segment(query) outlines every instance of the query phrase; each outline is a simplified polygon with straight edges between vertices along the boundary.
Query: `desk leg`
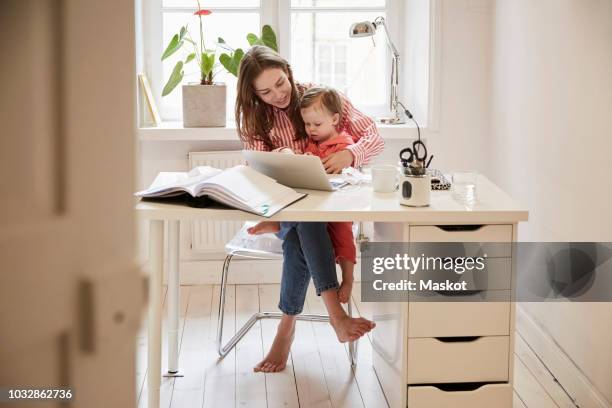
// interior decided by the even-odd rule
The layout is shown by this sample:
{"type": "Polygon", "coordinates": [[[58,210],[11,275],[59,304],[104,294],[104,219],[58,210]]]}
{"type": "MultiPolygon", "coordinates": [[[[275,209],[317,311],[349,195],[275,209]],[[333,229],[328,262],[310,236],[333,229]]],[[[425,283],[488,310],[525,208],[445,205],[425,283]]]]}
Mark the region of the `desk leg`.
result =
{"type": "Polygon", "coordinates": [[[150,223],[149,240],[149,256],[150,268],[148,318],[148,371],[147,376],[148,408],[159,408],[160,398],[161,372],[161,329],[163,262],[164,222],[161,220],[152,220],[150,223]]]}
{"type": "Polygon", "coordinates": [[[169,259],[168,270],[168,356],[168,374],[173,375],[178,373],[178,343],[179,321],[179,287],[180,283],[179,278],[179,263],[180,221],[168,221],[168,255],[169,259]]]}

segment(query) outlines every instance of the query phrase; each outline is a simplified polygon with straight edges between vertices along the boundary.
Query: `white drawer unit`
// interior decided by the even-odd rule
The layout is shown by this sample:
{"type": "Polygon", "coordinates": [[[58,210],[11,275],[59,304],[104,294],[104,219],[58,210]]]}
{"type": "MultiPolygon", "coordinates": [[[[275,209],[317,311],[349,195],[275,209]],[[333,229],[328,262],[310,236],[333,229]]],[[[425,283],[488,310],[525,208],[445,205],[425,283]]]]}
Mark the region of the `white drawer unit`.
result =
{"type": "Polygon", "coordinates": [[[453,387],[435,386],[412,386],[408,387],[407,408],[430,408],[453,407],[486,408],[512,408],[513,389],[511,384],[482,384],[475,389],[461,390],[454,390],[453,387]]]}
{"type": "Polygon", "coordinates": [[[459,338],[448,339],[438,338],[409,338],[407,346],[407,376],[408,384],[423,384],[473,382],[504,382],[509,380],[509,356],[510,340],[509,336],[487,336],[474,339],[455,341],[459,338]]]}
{"type": "MultiPolygon", "coordinates": [[[[487,255],[490,257],[512,257],[512,248],[511,244],[513,235],[513,229],[512,225],[501,225],[456,225],[410,226],[409,233],[410,242],[468,242],[491,243],[508,243],[508,245],[490,245],[487,255]]],[[[465,254],[468,256],[473,256],[476,254],[465,254]]]]}
{"type": "Polygon", "coordinates": [[[424,268],[421,275],[413,277],[417,282],[423,280],[465,282],[468,292],[408,292],[407,302],[374,303],[373,316],[377,326],[373,333],[373,362],[376,373],[391,408],[511,408],[513,397],[513,362],[515,327],[514,295],[515,263],[512,246],[517,234],[517,223],[511,215],[507,220],[494,221],[491,214],[483,213],[481,222],[464,225],[452,222],[427,225],[419,223],[374,225],[378,242],[408,242],[411,256],[453,258],[486,256],[486,269],[466,267],[464,271],[441,269],[437,266],[424,268]],[[427,243],[450,243],[451,245],[427,245],[427,243]]]}
{"type": "MultiPolygon", "coordinates": [[[[510,302],[487,301],[476,301],[472,302],[411,302],[408,307],[408,336],[412,338],[423,337],[446,337],[469,336],[508,336],[510,332],[510,302]]],[[[476,296],[468,296],[472,298],[476,296]]]]}

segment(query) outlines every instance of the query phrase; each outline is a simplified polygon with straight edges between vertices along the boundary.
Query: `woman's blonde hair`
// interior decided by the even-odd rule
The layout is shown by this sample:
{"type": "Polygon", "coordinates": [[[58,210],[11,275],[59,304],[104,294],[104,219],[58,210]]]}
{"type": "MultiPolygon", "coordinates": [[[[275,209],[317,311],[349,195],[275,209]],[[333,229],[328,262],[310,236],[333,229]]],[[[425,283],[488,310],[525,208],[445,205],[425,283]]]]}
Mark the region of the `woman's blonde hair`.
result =
{"type": "Polygon", "coordinates": [[[253,46],[243,57],[240,63],[239,70],[235,111],[236,124],[239,136],[243,142],[261,140],[269,148],[274,148],[270,136],[270,132],[274,125],[273,120],[273,111],[271,106],[261,100],[254,90],[253,83],[258,76],[265,70],[271,68],[282,69],[287,76],[292,88],[289,105],[286,111],[296,134],[296,139],[307,138],[299,108],[299,101],[300,97],[298,89],[294,81],[292,71],[288,62],[273,50],[265,46],[253,46]]]}
{"type": "Polygon", "coordinates": [[[339,114],[339,119],[338,123],[340,123],[342,116],[342,100],[338,92],[332,88],[321,86],[315,86],[304,91],[300,101],[300,109],[308,108],[316,104],[318,104],[332,114],[339,114]]]}

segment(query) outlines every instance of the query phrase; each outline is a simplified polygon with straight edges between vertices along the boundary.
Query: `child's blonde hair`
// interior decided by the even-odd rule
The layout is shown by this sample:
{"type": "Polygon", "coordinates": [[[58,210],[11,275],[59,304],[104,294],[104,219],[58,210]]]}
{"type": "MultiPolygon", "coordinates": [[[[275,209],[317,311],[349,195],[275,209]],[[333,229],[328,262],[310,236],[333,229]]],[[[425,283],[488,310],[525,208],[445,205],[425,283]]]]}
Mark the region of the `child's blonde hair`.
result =
{"type": "Polygon", "coordinates": [[[312,87],[306,90],[302,96],[299,106],[301,110],[312,106],[318,104],[332,114],[339,114],[339,123],[342,117],[342,99],[337,91],[328,87],[318,86],[316,87],[312,87]]]}

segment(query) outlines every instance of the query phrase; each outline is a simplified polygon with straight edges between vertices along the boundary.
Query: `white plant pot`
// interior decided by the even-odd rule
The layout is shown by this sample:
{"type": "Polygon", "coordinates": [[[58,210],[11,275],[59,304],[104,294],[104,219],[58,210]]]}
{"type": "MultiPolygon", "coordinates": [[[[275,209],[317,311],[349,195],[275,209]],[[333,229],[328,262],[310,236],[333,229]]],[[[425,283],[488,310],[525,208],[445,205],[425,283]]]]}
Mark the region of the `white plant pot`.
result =
{"type": "Polygon", "coordinates": [[[219,83],[211,85],[189,84],[182,86],[183,98],[183,127],[222,127],[226,126],[226,84],[219,83]]]}

